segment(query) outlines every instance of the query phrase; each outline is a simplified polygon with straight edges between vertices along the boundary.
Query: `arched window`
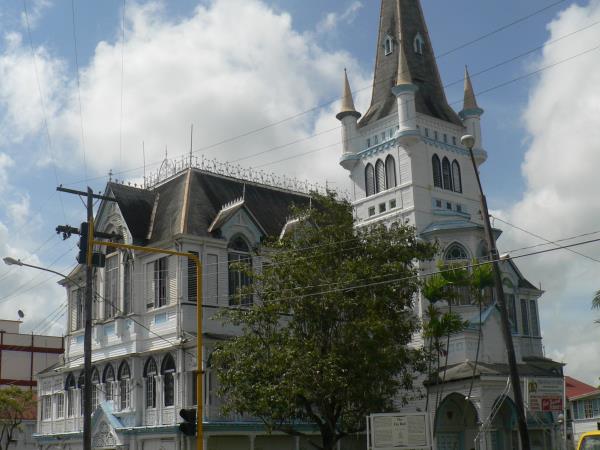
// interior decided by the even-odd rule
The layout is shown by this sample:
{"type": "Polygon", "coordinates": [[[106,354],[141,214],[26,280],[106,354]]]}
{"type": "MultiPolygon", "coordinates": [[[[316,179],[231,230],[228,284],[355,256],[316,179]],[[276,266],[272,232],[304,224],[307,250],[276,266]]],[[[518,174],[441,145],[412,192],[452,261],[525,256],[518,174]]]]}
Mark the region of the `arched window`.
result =
{"type": "Polygon", "coordinates": [[[146,362],[143,375],[146,381],[146,397],[145,402],[146,408],[156,408],[156,378],[155,378],[158,374],[156,363],[154,358],[150,357],[146,362]]]}
{"type": "Polygon", "coordinates": [[[439,157],[435,153],[432,158],[432,162],[433,176],[434,186],[437,187],[442,188],[442,182],[441,165],[439,157]]]}
{"type": "Polygon", "coordinates": [[[83,393],[84,388],[85,384],[85,379],[83,371],[79,376],[77,380],[77,388],[79,389],[80,401],[80,406],[79,415],[83,415],[84,396],[83,393]]]}
{"type": "Polygon", "coordinates": [[[92,387],[91,392],[91,396],[92,412],[96,409],[99,403],[98,398],[100,379],[100,377],[97,369],[95,367],[92,371],[91,381],[92,387]]]}
{"type": "Polygon", "coordinates": [[[462,193],[462,189],[461,172],[459,164],[455,159],[452,163],[452,181],[454,189],[455,192],[462,193]]]}
{"type": "Polygon", "coordinates": [[[237,236],[230,243],[228,251],[229,279],[229,305],[248,305],[252,304],[252,295],[247,292],[241,292],[249,287],[251,283],[251,277],[249,273],[252,269],[252,261],[249,247],[245,240],[241,236],[237,236]]]}
{"type": "Polygon", "coordinates": [[[129,365],[125,360],[120,365],[118,371],[118,379],[120,403],[120,410],[127,410],[130,406],[130,392],[129,381],[131,377],[129,365]]]}
{"type": "Polygon", "coordinates": [[[451,169],[450,163],[447,157],[444,157],[442,161],[442,176],[443,188],[447,190],[453,190],[452,184],[452,180],[451,169]]]}
{"type": "Polygon", "coordinates": [[[176,370],[175,365],[174,359],[170,354],[166,354],[164,358],[161,365],[161,374],[163,377],[163,392],[164,406],[168,407],[174,405],[174,374],[176,370]]]}
{"type": "Polygon", "coordinates": [[[388,35],[385,39],[384,46],[385,51],[385,55],[388,55],[392,53],[394,49],[394,45],[392,37],[388,35]]]}
{"type": "Polygon", "coordinates": [[[381,192],[385,190],[386,190],[385,169],[384,164],[381,160],[377,160],[375,167],[376,181],[376,192],[381,192]]]}
{"type": "Polygon", "coordinates": [[[67,403],[67,417],[73,417],[75,414],[75,400],[74,393],[76,388],[76,384],[75,379],[71,372],[67,377],[65,383],[65,387],[66,395],[65,395],[67,403]]]}
{"type": "Polygon", "coordinates": [[[479,244],[477,251],[477,258],[480,260],[488,260],[489,258],[489,252],[488,247],[486,242],[482,240],[479,244]]]}
{"type": "Polygon", "coordinates": [[[385,161],[386,179],[388,188],[397,187],[395,162],[394,158],[390,155],[388,155],[385,161]]]}
{"type": "Polygon", "coordinates": [[[365,172],[365,182],[366,196],[370,196],[374,194],[375,192],[375,181],[374,168],[370,163],[366,165],[365,172]]]}
{"type": "Polygon", "coordinates": [[[127,314],[132,311],[133,295],[133,260],[130,253],[128,252],[124,254],[123,266],[124,264],[123,273],[123,314],[127,314]]]}
{"type": "Polygon", "coordinates": [[[424,51],[425,43],[423,38],[421,34],[419,33],[418,32],[414,39],[413,44],[414,52],[420,55],[422,55],[424,51]]]}
{"type": "Polygon", "coordinates": [[[105,399],[107,401],[112,401],[114,398],[114,389],[115,375],[114,370],[111,364],[108,364],[105,368],[103,374],[103,379],[102,381],[104,385],[105,399]]]}
{"type": "Polygon", "coordinates": [[[466,249],[461,245],[457,243],[452,243],[446,250],[444,258],[447,261],[453,261],[468,260],[468,255],[466,249]]]}

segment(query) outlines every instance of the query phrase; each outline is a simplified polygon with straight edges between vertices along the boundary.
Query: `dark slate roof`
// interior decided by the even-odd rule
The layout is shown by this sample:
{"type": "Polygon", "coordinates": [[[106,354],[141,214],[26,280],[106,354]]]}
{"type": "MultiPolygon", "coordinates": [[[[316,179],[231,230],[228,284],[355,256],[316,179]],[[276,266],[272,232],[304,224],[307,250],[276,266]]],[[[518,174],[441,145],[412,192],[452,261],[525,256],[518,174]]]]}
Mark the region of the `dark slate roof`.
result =
{"type": "Polygon", "coordinates": [[[382,0],[372,95],[371,105],[359,123],[360,128],[398,111],[396,99],[391,90],[395,83],[398,71],[399,59],[398,45],[402,45],[413,82],[418,88],[415,99],[417,112],[450,122],[455,124],[462,125],[461,121],[455,112],[448,104],[439,73],[433,49],[419,0],[382,0]],[[421,56],[413,51],[413,42],[419,32],[425,41],[424,51],[421,56]],[[384,48],[384,41],[389,34],[395,41],[396,50],[391,55],[385,55],[384,48]]]}
{"type": "Polygon", "coordinates": [[[142,243],[146,241],[149,228],[152,211],[156,194],[152,191],[110,182],[107,187],[112,192],[116,199],[122,214],[135,243],[142,243]]]}
{"type": "Polygon", "coordinates": [[[129,229],[136,241],[142,243],[154,242],[168,239],[175,234],[183,233],[199,236],[209,236],[208,228],[224,205],[244,196],[245,200],[244,205],[269,236],[278,236],[288,219],[291,205],[305,206],[309,205],[309,196],[303,194],[223,176],[196,169],[187,169],[151,190],[109,183],[109,187],[114,194],[129,229]],[[152,215],[155,202],[156,210],[153,221],[152,215]],[[151,231],[150,240],[146,238],[151,231]]]}

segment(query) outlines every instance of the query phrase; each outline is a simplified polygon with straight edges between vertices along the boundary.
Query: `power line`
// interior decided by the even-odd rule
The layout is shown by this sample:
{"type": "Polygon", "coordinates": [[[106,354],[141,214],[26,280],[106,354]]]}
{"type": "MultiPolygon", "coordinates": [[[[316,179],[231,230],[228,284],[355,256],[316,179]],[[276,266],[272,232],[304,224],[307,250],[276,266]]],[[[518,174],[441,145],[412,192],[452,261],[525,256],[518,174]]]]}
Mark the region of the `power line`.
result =
{"type": "MultiPolygon", "coordinates": [[[[26,24],[27,34],[31,52],[39,98],[42,112],[45,135],[52,164],[53,173],[55,178],[56,184],[58,184],[58,178],[56,166],[56,159],[55,157],[49,130],[46,107],[43,95],[38,71],[36,54],[34,49],[30,26],[29,18],[26,0],[23,0],[23,5],[26,24]]],[[[64,219],[66,222],[66,215],[61,195],[58,196],[64,219]]]]}
{"type": "MultiPolygon", "coordinates": [[[[535,233],[529,231],[523,228],[513,224],[505,220],[498,217],[492,215],[493,218],[505,224],[525,233],[532,236],[547,242],[548,243],[553,245],[560,246],[556,241],[549,240],[535,233]]],[[[576,250],[570,248],[566,248],[566,250],[578,255],[595,262],[600,263],[600,260],[589,256],[576,250]]]]}
{"type": "Polygon", "coordinates": [[[80,71],[78,61],[78,51],[76,31],[75,7],[74,0],[71,0],[73,38],[74,44],[74,56],[76,67],[76,77],[78,93],[78,101],[80,117],[81,140],[83,160],[84,170],[84,175],[87,181],[87,170],[85,141],[83,119],[83,115],[81,98],[80,77],[79,73],[80,71]]]}
{"type": "MultiPolygon", "coordinates": [[[[271,127],[278,125],[329,105],[340,99],[337,97],[326,102],[301,112],[295,114],[280,120],[235,136],[230,137],[218,142],[194,150],[194,154],[259,132],[271,127]]],[[[519,23],[562,3],[567,0],[561,0],[518,19],[497,29],[485,34],[478,38],[461,45],[437,57],[436,60],[461,48],[463,48],[476,42],[506,29],[513,25],[519,23]]],[[[251,155],[245,156],[232,161],[235,162],[247,159],[311,139],[318,136],[342,128],[339,126],[291,142],[278,145],[251,155]]],[[[545,46],[540,46],[483,70],[472,75],[472,78],[476,76],[506,64],[531,53],[545,46]]],[[[597,24],[597,22],[584,28],[575,31],[559,38],[546,44],[547,45],[554,43],[597,24]]],[[[98,177],[68,183],[68,185],[74,185],[86,181],[104,179],[108,177],[99,175],[98,177]]],[[[141,169],[143,167],[137,167],[119,171],[114,175],[121,175],[141,169]]],[[[373,87],[374,83],[354,91],[354,94],[373,87]]],[[[163,160],[148,164],[145,166],[154,166],[160,164],[163,160]]],[[[320,148],[305,153],[298,156],[316,152],[325,148],[320,148]]],[[[461,79],[444,86],[448,87],[464,80],[461,79]]],[[[326,148],[334,146],[334,143],[326,148]]],[[[382,80],[381,82],[390,81],[388,80],[382,80]]],[[[282,160],[273,163],[282,162],[282,160]]]]}

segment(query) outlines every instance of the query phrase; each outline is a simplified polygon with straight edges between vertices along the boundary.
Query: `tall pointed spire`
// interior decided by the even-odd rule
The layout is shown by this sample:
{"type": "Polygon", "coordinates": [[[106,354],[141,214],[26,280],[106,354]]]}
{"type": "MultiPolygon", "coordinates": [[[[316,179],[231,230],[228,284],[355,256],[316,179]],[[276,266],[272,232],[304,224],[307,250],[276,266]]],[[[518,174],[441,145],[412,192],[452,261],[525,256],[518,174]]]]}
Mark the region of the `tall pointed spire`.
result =
{"type": "Polygon", "coordinates": [[[479,109],[476,99],[472,84],[468,70],[467,66],[465,66],[464,87],[464,97],[463,110],[470,110],[479,109]]]}
{"type": "Polygon", "coordinates": [[[344,67],[344,83],[342,100],[340,112],[336,116],[337,119],[340,120],[349,115],[356,117],[358,119],[361,115],[355,108],[352,93],[348,79],[347,72],[344,67]]]}
{"type": "Polygon", "coordinates": [[[449,106],[444,91],[423,13],[419,0],[381,0],[381,8],[371,104],[367,112],[359,123],[359,128],[395,113],[397,108],[396,98],[392,91],[398,80],[398,75],[406,70],[398,70],[403,61],[398,52],[402,50],[411,82],[419,88],[415,99],[417,113],[427,115],[459,125],[463,125],[455,111],[449,106]]]}

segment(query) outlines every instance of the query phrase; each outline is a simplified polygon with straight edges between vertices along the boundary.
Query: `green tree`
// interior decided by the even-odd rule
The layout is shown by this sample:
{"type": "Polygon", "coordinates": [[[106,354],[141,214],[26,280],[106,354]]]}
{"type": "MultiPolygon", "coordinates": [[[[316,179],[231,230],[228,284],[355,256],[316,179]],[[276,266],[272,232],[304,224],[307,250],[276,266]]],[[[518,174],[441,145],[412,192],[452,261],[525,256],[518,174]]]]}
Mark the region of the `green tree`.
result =
{"type": "Polygon", "coordinates": [[[0,389],[0,450],[7,450],[14,441],[17,432],[21,429],[21,425],[26,415],[33,413],[35,417],[35,402],[31,391],[27,390],[23,390],[15,386],[11,386],[6,388],[0,389]]]}
{"type": "Polygon", "coordinates": [[[261,419],[269,429],[302,435],[293,424],[301,421],[314,423],[320,434],[320,442],[311,442],[317,449],[330,450],[344,436],[364,430],[367,414],[392,410],[394,398],[406,399],[417,374],[425,371],[424,351],[408,346],[414,334],[419,331],[420,322],[411,308],[421,285],[414,262],[433,258],[435,246],[416,239],[413,228],[401,225],[355,228],[351,205],[332,194],[321,196],[314,194],[312,208],[292,211],[300,219],[290,235],[266,245],[270,262],[254,275],[251,290],[254,300],[252,307],[223,312],[223,319],[239,327],[240,336],[217,346],[212,357],[226,404],[225,411],[251,415],[261,419]]]}
{"type": "MultiPolygon", "coordinates": [[[[595,309],[600,309],[600,290],[598,290],[595,294],[592,300],[592,308],[595,309]]],[[[600,323],[600,319],[598,319],[594,322],[599,323],[600,323]]]]}

